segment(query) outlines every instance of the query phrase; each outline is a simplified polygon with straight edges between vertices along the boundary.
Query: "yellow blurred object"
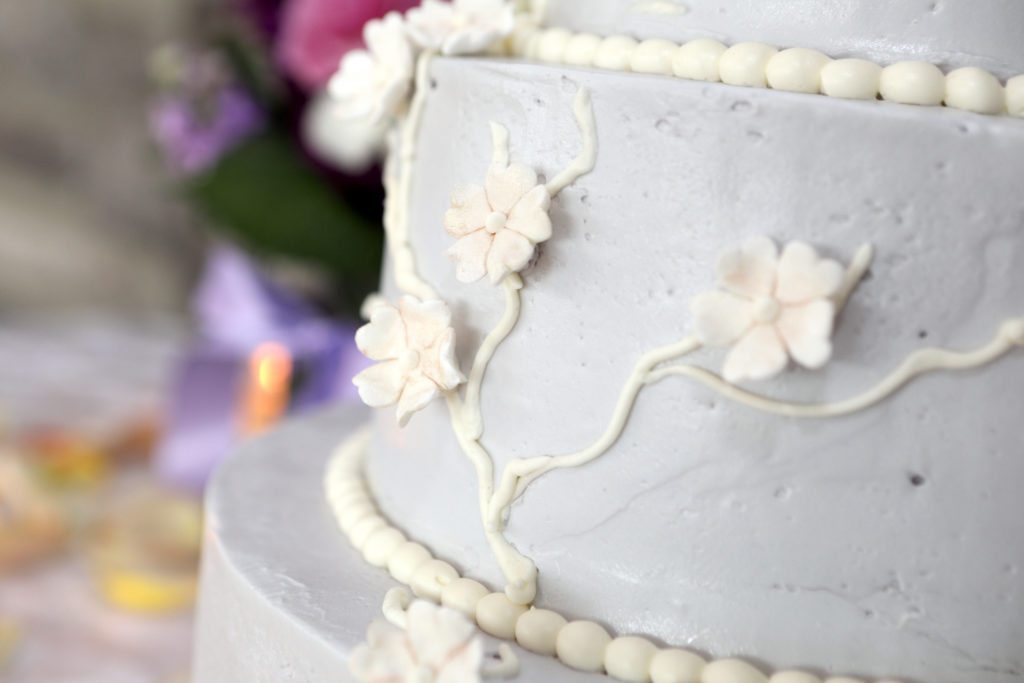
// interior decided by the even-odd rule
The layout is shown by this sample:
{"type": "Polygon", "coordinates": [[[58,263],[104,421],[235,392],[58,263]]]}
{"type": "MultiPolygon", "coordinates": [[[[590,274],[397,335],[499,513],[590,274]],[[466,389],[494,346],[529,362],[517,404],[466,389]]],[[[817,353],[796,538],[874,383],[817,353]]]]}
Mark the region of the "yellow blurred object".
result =
{"type": "Polygon", "coordinates": [[[90,487],[102,482],[106,479],[110,471],[110,455],[105,448],[88,439],[54,429],[34,431],[24,436],[20,441],[22,448],[36,458],[43,473],[49,482],[58,487],[69,488],[90,487]]]}
{"type": "Polygon", "coordinates": [[[195,596],[202,531],[202,514],[198,501],[160,492],[150,492],[113,505],[90,539],[90,552],[98,584],[104,597],[115,606],[135,612],[160,613],[175,611],[191,606],[195,596]]]}
{"type": "Polygon", "coordinates": [[[58,506],[37,484],[20,458],[11,452],[0,452],[0,572],[18,568],[49,555],[61,548],[66,538],[66,527],[58,506]]]}
{"type": "Polygon", "coordinates": [[[258,434],[276,423],[286,413],[291,397],[291,383],[293,368],[292,357],[288,349],[279,344],[271,342],[258,346],[250,355],[244,393],[242,401],[242,430],[245,435],[258,434]]]}
{"type": "Polygon", "coordinates": [[[13,622],[0,619],[0,672],[2,672],[8,665],[21,638],[21,632],[18,626],[13,622]]]}

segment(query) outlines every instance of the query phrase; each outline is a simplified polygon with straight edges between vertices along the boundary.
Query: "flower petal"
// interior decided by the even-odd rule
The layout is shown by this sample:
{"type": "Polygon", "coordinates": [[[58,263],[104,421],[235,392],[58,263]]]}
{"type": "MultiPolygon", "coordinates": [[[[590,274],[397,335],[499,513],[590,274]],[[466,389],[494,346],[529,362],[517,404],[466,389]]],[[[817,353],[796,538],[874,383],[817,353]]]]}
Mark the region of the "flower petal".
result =
{"type": "Polygon", "coordinates": [[[403,296],[399,303],[399,307],[406,331],[406,340],[408,347],[417,351],[427,349],[434,345],[451,326],[451,315],[450,310],[445,302],[438,299],[423,301],[411,296],[403,296]]]}
{"type": "Polygon", "coordinates": [[[420,6],[411,8],[406,12],[406,27],[411,40],[424,50],[438,51],[446,37],[451,33],[455,25],[455,9],[452,4],[435,0],[424,0],[420,6]]]}
{"type": "Polygon", "coordinates": [[[505,226],[527,237],[533,244],[541,243],[551,238],[552,228],[550,217],[548,213],[551,198],[546,187],[538,185],[524,195],[511,210],[505,226]]]}
{"type": "Polygon", "coordinates": [[[691,303],[691,312],[694,318],[694,333],[704,346],[729,346],[741,337],[753,324],[753,305],[750,301],[722,291],[711,291],[696,296],[691,303]]]}
{"type": "Polygon", "coordinates": [[[748,380],[761,380],[773,377],[786,368],[788,357],[783,342],[775,328],[769,325],[757,325],[749,330],[730,351],[726,358],[723,374],[725,379],[732,383],[748,380]]]}
{"type": "Polygon", "coordinates": [[[495,211],[510,214],[515,204],[537,185],[537,176],[534,170],[522,163],[514,163],[503,169],[492,166],[488,173],[485,183],[485,187],[490,207],[495,211]]]}
{"type": "Polygon", "coordinates": [[[491,211],[486,192],[483,187],[476,185],[462,185],[457,187],[451,196],[451,208],[445,213],[444,224],[447,232],[453,236],[460,237],[483,228],[491,211]]]}
{"type": "Polygon", "coordinates": [[[479,683],[481,679],[481,670],[483,662],[484,647],[482,639],[477,637],[473,639],[460,650],[450,657],[437,673],[434,683],[479,683]]]}
{"type": "Polygon", "coordinates": [[[355,337],[356,345],[363,354],[369,358],[376,361],[395,359],[406,349],[406,330],[399,309],[387,303],[378,304],[371,311],[370,322],[358,329],[355,337]]]}
{"type": "Polygon", "coordinates": [[[518,272],[528,265],[534,253],[534,246],[527,238],[512,230],[504,229],[496,234],[486,260],[487,272],[492,284],[498,284],[511,272],[518,272]]]}
{"type": "Polygon", "coordinates": [[[419,662],[432,667],[439,668],[454,654],[471,640],[477,633],[476,627],[461,613],[451,608],[440,607],[424,601],[414,601],[407,611],[407,637],[419,662]]]}
{"type": "Polygon", "coordinates": [[[360,397],[366,405],[376,408],[394,405],[402,395],[405,384],[405,380],[398,361],[393,360],[373,365],[356,375],[353,379],[353,384],[357,387],[360,397]]]}
{"type": "Polygon", "coordinates": [[[423,374],[414,374],[408,380],[398,400],[397,414],[399,426],[404,427],[414,413],[420,411],[439,394],[438,386],[431,380],[423,374]]]}
{"type": "Polygon", "coordinates": [[[778,268],[778,279],[775,297],[784,303],[796,304],[833,296],[841,288],[845,272],[844,268],[836,261],[820,258],[814,248],[805,243],[796,241],[787,244],[779,261],[778,268]]]}
{"type": "Polygon", "coordinates": [[[831,358],[832,350],[831,338],[835,319],[835,307],[832,301],[825,299],[820,299],[804,305],[785,307],[776,325],[778,331],[787,346],[789,353],[795,361],[806,368],[815,369],[823,367],[831,358]]]}
{"type": "Polygon", "coordinates": [[[349,669],[358,681],[376,681],[401,680],[407,672],[414,670],[415,664],[406,643],[405,633],[381,619],[372,623],[368,631],[366,644],[362,644],[355,648],[349,658],[349,669]]]}
{"type": "Polygon", "coordinates": [[[480,229],[463,237],[445,252],[457,263],[456,272],[456,278],[462,283],[473,283],[483,278],[487,271],[486,260],[493,242],[493,237],[488,231],[480,229]]]}
{"type": "Polygon", "coordinates": [[[455,352],[455,331],[449,328],[444,332],[431,349],[421,354],[420,370],[443,390],[451,390],[466,380],[459,367],[455,352]]]}
{"type": "Polygon", "coordinates": [[[741,247],[731,249],[722,254],[718,262],[717,271],[720,283],[724,288],[738,295],[754,300],[758,298],[771,295],[774,290],[778,257],[777,247],[771,239],[761,236],[748,239],[741,247]]]}

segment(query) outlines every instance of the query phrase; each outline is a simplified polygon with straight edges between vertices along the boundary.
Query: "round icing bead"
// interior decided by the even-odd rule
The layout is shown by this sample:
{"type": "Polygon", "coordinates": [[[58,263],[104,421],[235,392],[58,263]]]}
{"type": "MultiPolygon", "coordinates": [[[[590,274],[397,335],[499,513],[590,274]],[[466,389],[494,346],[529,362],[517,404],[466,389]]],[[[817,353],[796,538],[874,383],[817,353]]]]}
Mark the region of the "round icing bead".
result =
{"type": "Polygon", "coordinates": [[[525,58],[530,59],[538,59],[539,46],[543,31],[533,31],[526,37],[524,41],[521,55],[525,58]]]}
{"type": "Polygon", "coordinates": [[[396,549],[389,560],[387,568],[392,577],[398,582],[406,585],[410,584],[416,571],[427,562],[433,559],[430,552],[423,546],[415,542],[407,541],[396,549]]]}
{"type": "Polygon", "coordinates": [[[650,668],[651,662],[658,650],[654,644],[640,637],[626,636],[613,639],[605,650],[604,659],[605,669],[608,675],[628,683],[646,683],[650,680],[650,668]]]}
{"type": "Polygon", "coordinates": [[[885,100],[906,104],[923,105],[940,105],[945,97],[945,77],[939,68],[933,64],[921,61],[898,62],[883,69],[880,77],[879,92],[885,100]]]}
{"type": "Polygon", "coordinates": [[[603,670],[605,649],[612,640],[609,634],[598,624],[588,621],[575,621],[569,623],[560,630],[556,640],[556,653],[559,659],[569,667],[583,671],[592,672],[599,672],[603,670]]]}
{"type": "Polygon", "coordinates": [[[1024,319],[1017,319],[1006,322],[1003,326],[1001,331],[1003,335],[1016,345],[1024,346],[1024,319]]]}
{"type": "Polygon", "coordinates": [[[701,683],[701,676],[707,662],[701,657],[691,652],[677,649],[665,649],[655,654],[651,662],[650,669],[652,683],[701,683]]]}
{"type": "Polygon", "coordinates": [[[527,611],[528,607],[512,603],[504,593],[490,593],[479,600],[476,606],[476,620],[481,629],[486,633],[504,640],[514,639],[517,620],[527,611]]]}
{"type": "Polygon", "coordinates": [[[720,72],[719,67],[720,59],[727,49],[726,45],[711,39],[697,39],[689,42],[681,46],[676,52],[673,58],[673,72],[676,76],[687,79],[714,82],[720,81],[720,72]]]}
{"type": "Polygon", "coordinates": [[[841,676],[839,677],[831,677],[825,680],[824,683],[865,683],[860,679],[848,677],[841,676]]]}
{"type": "Polygon", "coordinates": [[[963,67],[950,72],[946,77],[946,87],[945,102],[947,106],[983,114],[1000,114],[1006,109],[1006,100],[1002,85],[996,77],[985,70],[973,67],[963,67]]]}
{"type": "Polygon", "coordinates": [[[1020,117],[1024,117],[1024,75],[1020,75],[1012,78],[1006,83],[1006,108],[1008,113],[1013,116],[1020,117]]]}
{"type": "Polygon", "coordinates": [[[536,28],[528,22],[519,24],[514,31],[510,39],[513,54],[518,55],[525,55],[531,39],[534,39],[538,32],[536,28]]]}
{"type": "Polygon", "coordinates": [[[356,493],[365,493],[365,488],[360,478],[356,474],[345,476],[338,476],[331,482],[330,489],[331,495],[340,497],[356,493]]]}
{"type": "Polygon", "coordinates": [[[822,683],[821,678],[810,673],[799,671],[782,671],[776,673],[769,679],[769,683],[822,683]]]}
{"type": "Polygon", "coordinates": [[[472,618],[476,616],[476,608],[481,599],[490,592],[486,587],[474,580],[466,578],[458,578],[442,588],[441,601],[442,605],[455,609],[472,618]]]}
{"type": "Polygon", "coordinates": [[[515,637],[520,646],[529,651],[543,655],[552,656],[556,654],[556,643],[559,631],[567,624],[567,620],[556,612],[543,609],[530,609],[517,620],[515,631],[515,637]]]}
{"type": "Polygon", "coordinates": [[[340,512],[337,517],[339,525],[343,532],[347,534],[351,532],[354,526],[363,519],[373,516],[379,516],[375,507],[372,503],[366,502],[361,502],[342,507],[340,512]]]}
{"type": "Polygon", "coordinates": [[[768,679],[763,673],[746,662],[736,659],[724,659],[712,662],[707,665],[702,673],[701,683],[767,683],[768,679]]]}
{"type": "Polygon", "coordinates": [[[363,556],[367,563],[375,567],[382,568],[387,566],[391,557],[395,552],[406,540],[404,533],[393,527],[385,527],[374,532],[367,540],[363,550],[363,556]]]}
{"type": "Polygon", "coordinates": [[[673,74],[673,58],[679,47],[676,43],[667,40],[655,39],[642,41],[631,56],[631,70],[640,73],[645,73],[669,75],[673,74]]]}
{"type": "Polygon", "coordinates": [[[563,61],[567,64],[579,66],[591,66],[602,43],[602,38],[592,34],[583,33],[573,35],[566,46],[563,56],[563,61]]]}
{"type": "Polygon", "coordinates": [[[873,100],[878,96],[882,67],[875,63],[860,59],[840,59],[831,61],[825,64],[821,71],[821,92],[829,96],[839,98],[873,100]]]}
{"type": "Polygon", "coordinates": [[[572,35],[568,30],[561,28],[553,28],[542,32],[537,47],[537,58],[542,61],[552,63],[559,63],[561,62],[568,43],[572,35]]]}
{"type": "Polygon", "coordinates": [[[769,60],[779,51],[775,48],[766,44],[751,42],[737,43],[723,53],[719,62],[719,73],[722,82],[732,85],[752,87],[763,87],[767,86],[766,70],[769,60]]]}
{"type": "Polygon", "coordinates": [[[629,70],[632,56],[638,45],[635,39],[625,36],[611,36],[602,41],[594,57],[593,65],[600,68],[616,70],[629,70]]]}
{"type": "Polygon", "coordinates": [[[830,61],[827,56],[816,50],[801,48],[792,48],[781,51],[770,58],[766,67],[766,78],[769,85],[774,89],[795,92],[819,94],[821,87],[821,73],[825,65],[830,61]]]}
{"type": "Polygon", "coordinates": [[[353,525],[349,534],[349,538],[353,546],[361,552],[366,542],[372,534],[379,530],[388,526],[387,522],[377,514],[374,514],[363,518],[353,525]]]}
{"type": "Polygon", "coordinates": [[[432,559],[420,566],[413,574],[410,586],[414,594],[418,597],[436,602],[440,601],[443,588],[458,578],[458,573],[449,563],[436,559],[432,559]]]}

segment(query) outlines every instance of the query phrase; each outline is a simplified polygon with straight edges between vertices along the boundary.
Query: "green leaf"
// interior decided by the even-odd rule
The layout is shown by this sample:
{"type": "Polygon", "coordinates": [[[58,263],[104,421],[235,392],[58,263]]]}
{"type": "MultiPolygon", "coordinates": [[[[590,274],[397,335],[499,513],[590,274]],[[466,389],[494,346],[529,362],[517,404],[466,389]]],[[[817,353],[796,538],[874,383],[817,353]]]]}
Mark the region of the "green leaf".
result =
{"type": "Polygon", "coordinates": [[[347,206],[340,194],[311,167],[292,140],[279,132],[268,132],[249,139],[224,156],[214,169],[188,182],[187,190],[216,226],[258,253],[286,256],[323,267],[340,283],[372,289],[378,277],[383,246],[383,235],[380,227],[365,220],[347,206]]]}

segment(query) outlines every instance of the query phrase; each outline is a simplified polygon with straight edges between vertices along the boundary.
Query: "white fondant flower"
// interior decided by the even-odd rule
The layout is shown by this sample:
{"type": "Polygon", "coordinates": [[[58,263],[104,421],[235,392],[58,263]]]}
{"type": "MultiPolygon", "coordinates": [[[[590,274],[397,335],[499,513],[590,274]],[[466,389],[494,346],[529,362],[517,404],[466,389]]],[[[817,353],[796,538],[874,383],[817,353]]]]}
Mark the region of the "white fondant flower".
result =
{"type": "Polygon", "coordinates": [[[545,186],[538,184],[536,172],[525,165],[514,163],[506,167],[492,166],[488,173],[484,186],[471,185],[458,187],[451,196],[451,207],[445,215],[445,229],[458,240],[447,252],[457,263],[457,279],[466,283],[476,282],[486,274],[494,284],[499,284],[509,273],[521,271],[532,259],[536,245],[549,239],[553,233],[549,214],[550,196],[545,186]]]}
{"type": "Polygon", "coordinates": [[[339,113],[346,117],[376,123],[390,115],[397,113],[410,91],[414,72],[414,54],[405,32],[405,26],[402,16],[396,12],[391,12],[382,19],[369,21],[364,28],[364,40],[367,46],[367,50],[352,50],[343,57],[339,70],[332,78],[328,86],[329,93],[337,100],[339,113]]]}
{"type": "Polygon", "coordinates": [[[442,300],[424,301],[405,295],[397,306],[377,304],[372,308],[370,321],[356,332],[356,343],[363,355],[380,362],[358,374],[353,380],[363,401],[371,407],[384,407],[397,404],[398,422],[404,427],[412,414],[420,410],[441,393],[452,390],[464,381],[455,357],[455,333],[451,326],[451,315],[447,305],[442,300]]]}
{"type": "Polygon", "coordinates": [[[723,290],[704,293],[694,298],[691,305],[697,338],[706,346],[733,346],[726,358],[723,374],[727,381],[757,380],[770,378],[784,370],[790,358],[802,366],[814,369],[824,366],[832,355],[831,337],[836,310],[832,297],[841,289],[845,271],[839,263],[819,257],[814,248],[802,242],[789,242],[780,256],[774,242],[766,237],[756,237],[722,254],[717,267],[719,283],[723,290]]]}
{"type": "Polygon", "coordinates": [[[513,4],[504,0],[455,0],[449,3],[438,0],[424,0],[421,7],[411,9],[407,14],[407,23],[409,35],[417,45],[426,50],[439,51],[446,55],[473,54],[484,52],[499,40],[509,35],[515,27],[515,10],[513,4]]]}
{"type": "Polygon", "coordinates": [[[382,620],[374,622],[368,630],[366,643],[359,646],[352,653],[349,665],[354,676],[363,683],[480,683],[483,660],[483,642],[474,626],[461,612],[422,601],[414,601],[407,611],[407,629],[403,631],[382,620]]]}

